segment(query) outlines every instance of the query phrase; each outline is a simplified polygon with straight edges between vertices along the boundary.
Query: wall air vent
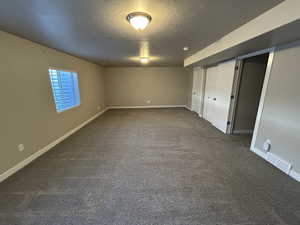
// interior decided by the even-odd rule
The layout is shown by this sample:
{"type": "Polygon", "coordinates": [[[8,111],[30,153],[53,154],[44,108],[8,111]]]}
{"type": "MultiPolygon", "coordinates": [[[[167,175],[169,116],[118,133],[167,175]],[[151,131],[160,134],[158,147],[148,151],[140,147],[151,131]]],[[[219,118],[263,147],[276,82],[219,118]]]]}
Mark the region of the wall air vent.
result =
{"type": "Polygon", "coordinates": [[[291,163],[288,162],[282,159],[278,156],[270,152],[267,152],[267,160],[272,164],[287,174],[291,174],[290,173],[292,167],[291,163]]]}

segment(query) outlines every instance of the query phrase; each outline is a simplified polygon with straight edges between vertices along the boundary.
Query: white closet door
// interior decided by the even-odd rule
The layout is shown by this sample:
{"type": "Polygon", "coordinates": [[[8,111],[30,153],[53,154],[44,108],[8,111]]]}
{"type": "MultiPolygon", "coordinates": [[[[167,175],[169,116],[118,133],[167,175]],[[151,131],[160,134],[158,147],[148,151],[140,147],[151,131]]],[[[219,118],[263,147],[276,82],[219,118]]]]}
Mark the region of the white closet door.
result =
{"type": "Polygon", "coordinates": [[[214,124],[215,117],[214,108],[215,101],[214,100],[215,97],[216,81],[218,74],[218,72],[217,67],[209,67],[211,68],[207,68],[206,75],[205,95],[204,98],[204,108],[203,113],[204,113],[203,117],[207,120],[213,124],[214,124]]]}
{"type": "Polygon", "coordinates": [[[203,117],[204,98],[205,92],[204,94],[205,89],[205,85],[206,75],[205,71],[206,71],[205,69],[201,67],[197,67],[196,69],[197,69],[199,76],[199,94],[200,104],[199,113],[198,113],[200,117],[203,117]]]}
{"type": "Polygon", "coordinates": [[[193,85],[192,104],[192,111],[198,112],[199,116],[202,116],[203,101],[204,89],[205,72],[203,68],[199,67],[195,67],[193,70],[193,85]]]}
{"type": "Polygon", "coordinates": [[[217,73],[218,75],[216,79],[216,86],[214,96],[215,101],[214,102],[214,114],[213,125],[220,130],[225,133],[226,133],[228,124],[227,124],[229,116],[230,107],[232,90],[234,78],[236,62],[236,60],[232,60],[224,63],[219,64],[217,69],[218,71],[217,73]]]}
{"type": "Polygon", "coordinates": [[[193,83],[192,100],[192,108],[191,106],[192,111],[199,113],[200,108],[200,104],[199,87],[199,74],[194,68],[193,73],[193,83]]]}

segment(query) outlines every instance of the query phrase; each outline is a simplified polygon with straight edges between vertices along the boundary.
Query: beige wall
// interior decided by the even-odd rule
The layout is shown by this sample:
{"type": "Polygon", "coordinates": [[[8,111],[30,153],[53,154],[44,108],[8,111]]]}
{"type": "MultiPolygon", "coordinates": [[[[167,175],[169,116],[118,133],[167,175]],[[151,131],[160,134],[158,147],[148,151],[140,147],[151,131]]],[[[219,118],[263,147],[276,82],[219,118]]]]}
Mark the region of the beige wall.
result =
{"type": "Polygon", "coordinates": [[[140,106],[163,105],[187,105],[187,99],[188,77],[188,72],[186,69],[179,67],[109,67],[104,69],[106,92],[106,101],[108,106],[140,106]],[[152,103],[146,103],[149,99],[152,103]]]}
{"type": "Polygon", "coordinates": [[[263,55],[259,56],[253,57],[244,60],[239,92],[235,117],[234,130],[236,132],[241,131],[239,132],[248,131],[253,131],[256,119],[258,108],[259,103],[267,65],[268,55],[263,55]]]}
{"type": "Polygon", "coordinates": [[[291,163],[292,163],[293,169],[300,174],[300,101],[299,103],[300,90],[299,86],[300,82],[300,77],[299,73],[300,69],[299,61],[300,55],[300,46],[293,46],[295,47],[286,48],[275,52],[270,78],[268,86],[263,110],[256,143],[255,147],[258,149],[262,149],[263,143],[268,139],[270,139],[272,143],[271,151],[283,159],[291,163]]]}
{"type": "Polygon", "coordinates": [[[57,51],[0,31],[0,100],[1,104],[0,129],[0,146],[1,150],[0,163],[0,174],[4,172],[29,156],[63,135],[69,131],[90,118],[98,112],[97,106],[101,106],[101,111],[105,107],[102,75],[102,68],[96,65],[72,56],[57,51]],[[55,110],[48,74],[48,67],[51,66],[78,71],[78,75],[81,99],[81,104],[80,106],[58,114],[55,110]],[[22,153],[17,150],[17,145],[21,143],[25,145],[25,149],[22,153]]]}

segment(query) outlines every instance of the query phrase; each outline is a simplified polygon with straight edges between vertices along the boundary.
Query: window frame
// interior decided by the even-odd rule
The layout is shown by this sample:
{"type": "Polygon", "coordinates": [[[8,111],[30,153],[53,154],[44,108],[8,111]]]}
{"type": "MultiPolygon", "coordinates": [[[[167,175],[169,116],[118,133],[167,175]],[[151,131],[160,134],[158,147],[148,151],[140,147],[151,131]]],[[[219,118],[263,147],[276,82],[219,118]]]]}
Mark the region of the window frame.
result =
{"type": "Polygon", "coordinates": [[[47,72],[48,72],[48,76],[50,83],[50,87],[52,94],[52,98],[55,110],[57,114],[60,114],[67,111],[81,106],[81,99],[80,92],[79,77],[79,73],[77,71],[73,70],[49,66],[47,72]],[[49,71],[50,70],[54,70],[68,72],[72,73],[76,73],[77,75],[77,82],[79,97],[79,104],[73,106],[60,111],[57,111],[56,103],[54,95],[54,92],[52,86],[51,77],[49,71]]]}

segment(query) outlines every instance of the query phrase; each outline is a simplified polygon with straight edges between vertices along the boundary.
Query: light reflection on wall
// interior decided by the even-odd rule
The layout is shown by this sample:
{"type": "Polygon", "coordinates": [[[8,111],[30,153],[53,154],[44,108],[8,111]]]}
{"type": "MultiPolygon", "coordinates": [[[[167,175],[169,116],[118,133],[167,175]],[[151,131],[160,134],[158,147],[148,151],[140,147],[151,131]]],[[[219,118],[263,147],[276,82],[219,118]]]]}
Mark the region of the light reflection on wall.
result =
{"type": "Polygon", "coordinates": [[[151,63],[152,62],[157,62],[162,60],[163,59],[162,57],[154,56],[150,54],[150,45],[148,41],[144,40],[139,42],[139,56],[137,56],[129,57],[129,60],[132,61],[139,63],[141,58],[148,58],[149,60],[150,65],[151,63]]]}
{"type": "Polygon", "coordinates": [[[149,50],[149,42],[147,41],[142,41],[138,44],[140,44],[140,55],[141,59],[143,56],[143,58],[145,57],[149,58],[150,55],[149,50]]]}

